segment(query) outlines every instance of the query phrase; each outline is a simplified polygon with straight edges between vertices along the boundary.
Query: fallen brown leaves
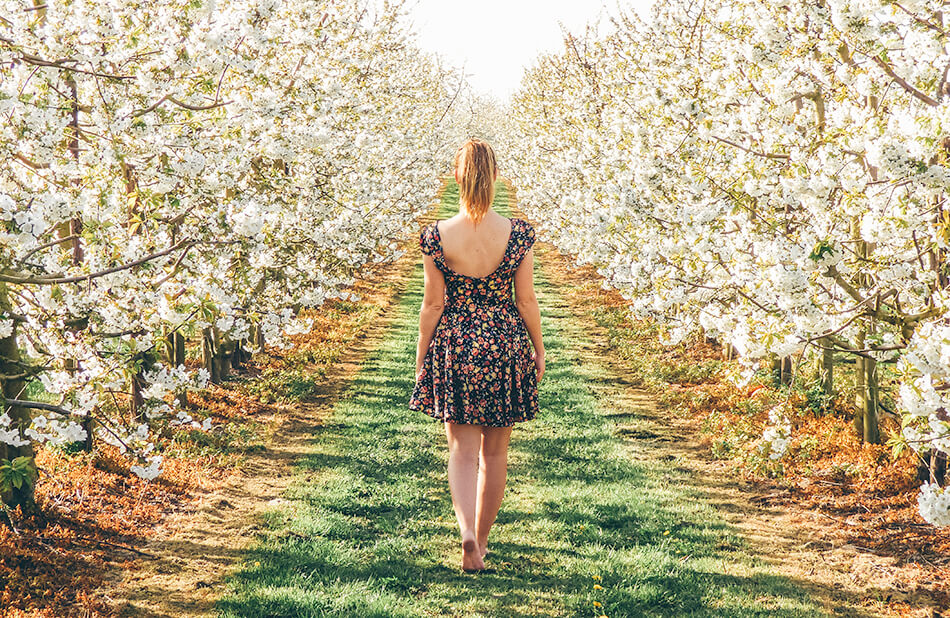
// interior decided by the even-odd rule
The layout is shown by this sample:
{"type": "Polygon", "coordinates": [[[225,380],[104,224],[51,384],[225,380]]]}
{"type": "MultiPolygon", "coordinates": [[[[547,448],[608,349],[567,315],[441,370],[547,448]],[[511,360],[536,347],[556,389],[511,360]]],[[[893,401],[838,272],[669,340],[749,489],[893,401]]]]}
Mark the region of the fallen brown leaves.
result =
{"type": "Polygon", "coordinates": [[[0,526],[0,605],[13,615],[68,616],[112,615],[107,602],[96,592],[105,569],[124,566],[137,555],[136,545],[165,512],[174,508],[188,492],[193,472],[183,473],[187,466],[170,459],[168,474],[163,480],[149,483],[128,474],[128,463],[111,447],[106,445],[93,454],[69,455],[49,449],[41,449],[36,456],[41,475],[36,497],[42,509],[38,517],[17,521],[17,531],[0,526]]]}
{"type": "MultiPolygon", "coordinates": [[[[784,490],[772,501],[791,503],[823,514],[838,523],[842,541],[910,561],[917,561],[950,571],[950,532],[926,524],[917,511],[917,464],[913,453],[907,452],[896,458],[888,446],[863,443],[857,436],[846,411],[837,408],[831,413],[821,416],[799,406],[800,416],[793,418],[793,430],[788,452],[783,458],[780,477],[760,473],[752,454],[759,445],[753,441],[740,446],[741,452],[731,457],[740,472],[760,483],[773,485],[784,490]]],[[[729,435],[736,426],[750,426],[759,433],[768,421],[767,410],[783,398],[776,390],[760,386],[753,393],[724,382],[696,385],[681,385],[674,395],[696,421],[706,425],[706,443],[711,446],[718,436],[729,435]]],[[[895,421],[886,418],[882,423],[882,431],[887,434],[900,430],[895,421]]]]}

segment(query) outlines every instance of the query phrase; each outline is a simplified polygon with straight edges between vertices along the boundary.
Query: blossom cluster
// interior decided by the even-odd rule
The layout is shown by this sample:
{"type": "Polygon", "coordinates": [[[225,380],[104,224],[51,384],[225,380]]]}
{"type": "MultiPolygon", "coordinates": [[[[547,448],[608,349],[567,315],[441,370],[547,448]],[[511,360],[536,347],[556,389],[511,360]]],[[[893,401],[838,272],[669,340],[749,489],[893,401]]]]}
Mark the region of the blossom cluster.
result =
{"type": "Polygon", "coordinates": [[[777,460],[784,456],[788,449],[788,445],[791,433],[791,424],[783,405],[778,405],[769,410],[768,416],[769,423],[763,432],[762,439],[762,449],[768,456],[771,460],[777,460]]]}

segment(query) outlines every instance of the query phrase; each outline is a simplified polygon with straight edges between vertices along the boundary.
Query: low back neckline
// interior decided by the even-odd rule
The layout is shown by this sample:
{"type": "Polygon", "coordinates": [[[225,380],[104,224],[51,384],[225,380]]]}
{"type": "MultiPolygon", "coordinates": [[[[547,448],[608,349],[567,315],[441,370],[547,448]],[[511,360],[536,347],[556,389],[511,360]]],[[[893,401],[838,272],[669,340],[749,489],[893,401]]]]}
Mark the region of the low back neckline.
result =
{"type": "Polygon", "coordinates": [[[453,274],[460,277],[477,281],[489,279],[499,272],[508,260],[510,247],[515,234],[515,218],[509,218],[510,224],[510,229],[504,252],[500,262],[496,268],[486,276],[480,277],[469,276],[458,272],[448,266],[445,260],[444,250],[442,244],[441,234],[438,228],[438,224],[440,220],[435,221],[433,224],[435,234],[442,263],[445,268],[453,274]]]}

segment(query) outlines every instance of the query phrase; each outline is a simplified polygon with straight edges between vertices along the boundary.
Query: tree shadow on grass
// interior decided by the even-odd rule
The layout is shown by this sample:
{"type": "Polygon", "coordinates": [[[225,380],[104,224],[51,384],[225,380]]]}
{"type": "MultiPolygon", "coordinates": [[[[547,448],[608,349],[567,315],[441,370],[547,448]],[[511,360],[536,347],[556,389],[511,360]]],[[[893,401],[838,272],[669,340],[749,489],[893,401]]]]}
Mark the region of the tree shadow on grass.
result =
{"type": "MultiPolygon", "coordinates": [[[[402,616],[407,615],[494,616],[583,615],[590,609],[591,576],[586,572],[548,569],[534,546],[505,542],[494,543],[496,571],[475,576],[459,574],[456,569],[433,563],[428,556],[411,557],[388,554],[357,563],[343,559],[317,541],[297,540],[255,550],[250,557],[263,565],[243,572],[238,580],[252,590],[241,599],[220,604],[228,616],[402,616]],[[548,614],[537,611],[539,590],[548,591],[547,598],[554,601],[548,614]],[[438,593],[438,604],[430,605],[423,601],[430,591],[438,593]],[[558,597],[568,602],[564,606],[557,603],[558,597]],[[471,610],[452,610],[468,606],[471,610]]],[[[777,616],[792,617],[828,615],[806,602],[797,602],[808,582],[767,574],[738,576],[679,566],[665,572],[604,574],[605,592],[596,595],[610,616],[777,616]]]]}
{"type": "MultiPolygon", "coordinates": [[[[802,582],[769,575],[735,576],[697,570],[689,565],[697,558],[732,561],[737,545],[722,522],[698,520],[637,493],[629,488],[665,487],[650,476],[650,469],[609,455],[611,438],[588,419],[578,418],[574,435],[520,434],[512,447],[518,461],[509,472],[515,486],[524,480],[550,489],[530,512],[511,503],[501,509],[498,530],[515,529],[518,539],[546,529],[558,531],[558,542],[521,543],[504,534],[492,542],[494,572],[470,576],[447,564],[456,559],[456,529],[444,476],[444,454],[427,446],[436,435],[429,421],[406,422],[370,412],[390,408],[392,398],[366,394],[364,381],[356,380],[348,406],[362,409],[365,416],[344,420],[316,440],[322,445],[337,445],[332,452],[315,452],[300,463],[300,468],[323,480],[296,490],[299,508],[309,513],[279,525],[248,557],[249,566],[234,579],[240,595],[219,603],[225,616],[408,616],[429,615],[504,616],[577,615],[590,609],[592,574],[602,575],[606,591],[597,596],[613,616],[695,616],[817,615],[802,598],[802,582]],[[622,560],[599,561],[598,554],[646,554],[641,565],[622,560]],[[759,596],[769,599],[761,608],[749,601],[759,596]],[[320,530],[314,535],[294,528],[320,530]],[[680,555],[692,555],[684,565],[680,555]]],[[[395,372],[382,382],[388,386],[409,383],[395,372]]]]}

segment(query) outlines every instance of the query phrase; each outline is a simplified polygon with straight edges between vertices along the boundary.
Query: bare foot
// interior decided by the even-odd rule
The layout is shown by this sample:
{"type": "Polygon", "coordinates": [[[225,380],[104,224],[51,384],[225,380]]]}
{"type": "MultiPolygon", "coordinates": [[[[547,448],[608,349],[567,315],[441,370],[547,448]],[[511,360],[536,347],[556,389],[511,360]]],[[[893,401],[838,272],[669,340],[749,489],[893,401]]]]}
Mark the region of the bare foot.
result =
{"type": "Polygon", "coordinates": [[[488,548],[487,550],[487,546],[488,545],[480,546],[479,550],[481,557],[484,558],[489,552],[488,548]]]}
{"type": "Polygon", "coordinates": [[[485,568],[479,549],[477,542],[473,535],[463,535],[462,550],[463,548],[462,569],[466,571],[477,571],[485,568]]]}

